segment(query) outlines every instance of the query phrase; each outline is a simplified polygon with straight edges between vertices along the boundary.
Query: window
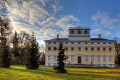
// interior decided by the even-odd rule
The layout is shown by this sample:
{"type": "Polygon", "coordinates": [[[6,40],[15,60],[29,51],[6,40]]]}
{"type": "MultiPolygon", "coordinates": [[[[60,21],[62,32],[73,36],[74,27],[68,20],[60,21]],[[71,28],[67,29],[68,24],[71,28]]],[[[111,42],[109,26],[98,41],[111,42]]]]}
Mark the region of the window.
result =
{"type": "Polygon", "coordinates": [[[78,29],[77,34],[81,34],[81,31],[79,30],[78,29]]]}
{"type": "Polygon", "coordinates": [[[71,51],[74,51],[74,47],[71,47],[71,51]]]}
{"type": "Polygon", "coordinates": [[[50,42],[49,43],[50,45],[50,42]]]}
{"type": "Polygon", "coordinates": [[[71,56],[71,62],[74,62],[74,56],[71,56]]]}
{"type": "Polygon", "coordinates": [[[94,62],[94,56],[91,56],[91,62],[94,62]]]}
{"type": "Polygon", "coordinates": [[[105,44],[105,42],[102,43],[105,44]]]}
{"type": "Polygon", "coordinates": [[[56,51],[56,47],[54,47],[54,51],[56,51]]]}
{"type": "Polygon", "coordinates": [[[67,42],[66,43],[67,45],[67,42]]]}
{"type": "Polygon", "coordinates": [[[81,51],[81,47],[78,47],[78,51],[81,51]]]}
{"type": "Polygon", "coordinates": [[[57,62],[57,56],[54,56],[54,60],[53,58],[54,62],[57,62]]]}
{"type": "Polygon", "coordinates": [[[86,43],[87,45],[87,42],[86,43]]]}
{"type": "Polygon", "coordinates": [[[53,43],[56,44],[56,42],[53,43]]]}
{"type": "Polygon", "coordinates": [[[65,51],[68,51],[68,47],[65,47],[65,51]]]}
{"type": "Polygon", "coordinates": [[[80,42],[77,43],[80,44],[80,42]]]}
{"type": "Polygon", "coordinates": [[[88,62],[88,56],[85,56],[85,62],[88,62]]]}
{"type": "Polygon", "coordinates": [[[50,63],[51,59],[51,56],[48,56],[48,60],[50,63]]]}
{"type": "Polygon", "coordinates": [[[71,34],[74,34],[74,30],[71,30],[71,34]]]}
{"type": "Polygon", "coordinates": [[[106,56],[103,56],[103,62],[106,62],[106,56]]]}
{"type": "Polygon", "coordinates": [[[94,51],[94,49],[95,48],[91,47],[91,51],[94,51]]]}
{"type": "Polygon", "coordinates": [[[109,56],[109,63],[113,62],[112,61],[112,56],[109,56]]]}
{"type": "Polygon", "coordinates": [[[74,42],[70,43],[73,44],[74,44],[74,42]]]}
{"type": "Polygon", "coordinates": [[[111,42],[108,43],[111,44],[111,42]]]}
{"type": "Polygon", "coordinates": [[[99,45],[99,42],[98,43],[99,45]]]}
{"type": "Polygon", "coordinates": [[[106,51],[106,49],[107,48],[103,47],[103,51],[106,51]]]}
{"type": "Polygon", "coordinates": [[[93,42],[90,43],[93,44],[93,42]]]}
{"type": "Polygon", "coordinates": [[[100,51],[100,49],[101,48],[97,47],[97,51],[100,51]]]}
{"type": "Polygon", "coordinates": [[[112,49],[113,48],[109,47],[109,51],[112,51],[112,49]]]}
{"type": "Polygon", "coordinates": [[[48,50],[51,50],[51,47],[48,47],[48,50]]]}
{"type": "Polygon", "coordinates": [[[100,62],[100,56],[97,56],[97,62],[100,62]]]}
{"type": "Polygon", "coordinates": [[[88,51],[88,47],[85,47],[85,51],[88,51]]]}
{"type": "Polygon", "coordinates": [[[68,62],[68,56],[66,56],[65,62],[68,62]]]}
{"type": "Polygon", "coordinates": [[[87,30],[85,30],[85,34],[87,34],[87,30]]]}

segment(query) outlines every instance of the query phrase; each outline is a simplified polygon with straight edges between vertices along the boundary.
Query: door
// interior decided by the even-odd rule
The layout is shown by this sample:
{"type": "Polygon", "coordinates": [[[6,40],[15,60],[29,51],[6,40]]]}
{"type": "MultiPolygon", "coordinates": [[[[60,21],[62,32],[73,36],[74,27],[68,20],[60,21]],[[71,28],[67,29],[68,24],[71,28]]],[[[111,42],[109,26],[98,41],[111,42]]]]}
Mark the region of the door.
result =
{"type": "Polygon", "coordinates": [[[81,56],[78,56],[78,63],[81,63],[81,56]]]}

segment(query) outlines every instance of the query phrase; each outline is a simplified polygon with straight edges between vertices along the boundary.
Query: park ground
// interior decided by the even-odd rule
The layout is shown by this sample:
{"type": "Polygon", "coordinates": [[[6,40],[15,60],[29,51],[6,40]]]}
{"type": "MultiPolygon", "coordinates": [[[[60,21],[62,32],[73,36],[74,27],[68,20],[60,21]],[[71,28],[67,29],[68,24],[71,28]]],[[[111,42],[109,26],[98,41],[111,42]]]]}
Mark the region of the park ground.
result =
{"type": "Polygon", "coordinates": [[[52,68],[54,67],[50,67],[40,66],[38,70],[27,70],[25,66],[26,65],[11,65],[10,68],[0,68],[0,80],[120,80],[120,68],[72,68],[68,67],[70,68],[66,67],[65,69],[69,72],[67,73],[56,73],[54,69],[52,68]]]}

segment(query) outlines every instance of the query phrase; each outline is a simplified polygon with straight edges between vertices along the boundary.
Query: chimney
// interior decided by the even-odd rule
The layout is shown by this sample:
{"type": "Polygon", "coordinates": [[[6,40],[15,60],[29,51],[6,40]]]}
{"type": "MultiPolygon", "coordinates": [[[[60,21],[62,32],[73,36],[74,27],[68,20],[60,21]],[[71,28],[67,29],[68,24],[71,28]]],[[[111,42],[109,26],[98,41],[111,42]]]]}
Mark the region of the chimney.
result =
{"type": "Polygon", "coordinates": [[[98,34],[98,38],[101,38],[101,34],[98,34]]]}
{"type": "Polygon", "coordinates": [[[59,34],[57,34],[57,40],[59,40],[59,34]]]}

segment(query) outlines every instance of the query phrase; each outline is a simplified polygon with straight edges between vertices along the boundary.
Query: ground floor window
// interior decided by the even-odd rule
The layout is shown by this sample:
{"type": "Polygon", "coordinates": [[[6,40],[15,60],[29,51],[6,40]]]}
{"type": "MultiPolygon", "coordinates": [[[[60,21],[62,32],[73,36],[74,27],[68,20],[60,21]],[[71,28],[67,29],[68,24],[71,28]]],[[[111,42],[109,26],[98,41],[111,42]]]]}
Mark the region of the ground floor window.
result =
{"type": "Polygon", "coordinates": [[[91,56],[91,61],[93,64],[94,60],[94,56],[91,56]]]}
{"type": "Polygon", "coordinates": [[[71,62],[74,62],[74,56],[71,56],[71,62]]]}
{"type": "Polygon", "coordinates": [[[68,56],[66,56],[65,62],[68,62],[68,56]]]}
{"type": "Polygon", "coordinates": [[[97,62],[100,62],[100,56],[97,56],[97,62]]]}
{"type": "Polygon", "coordinates": [[[53,59],[55,63],[57,60],[57,56],[54,56],[54,59],[53,59]]]}
{"type": "Polygon", "coordinates": [[[85,62],[88,62],[88,56],[85,56],[85,62]]]}
{"type": "Polygon", "coordinates": [[[112,56],[109,56],[109,63],[113,62],[112,61],[112,56]]]}
{"type": "Polygon", "coordinates": [[[103,62],[106,62],[106,56],[103,56],[103,62]]]}
{"type": "Polygon", "coordinates": [[[49,54],[48,59],[49,63],[51,60],[51,56],[49,54]]]}

